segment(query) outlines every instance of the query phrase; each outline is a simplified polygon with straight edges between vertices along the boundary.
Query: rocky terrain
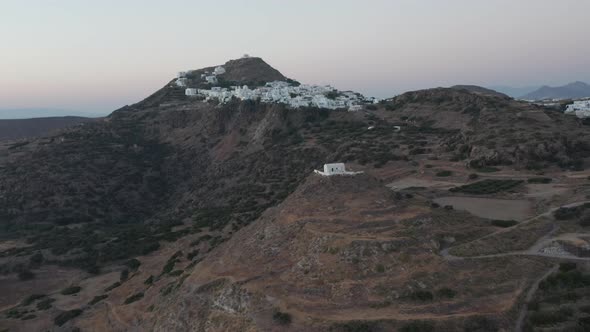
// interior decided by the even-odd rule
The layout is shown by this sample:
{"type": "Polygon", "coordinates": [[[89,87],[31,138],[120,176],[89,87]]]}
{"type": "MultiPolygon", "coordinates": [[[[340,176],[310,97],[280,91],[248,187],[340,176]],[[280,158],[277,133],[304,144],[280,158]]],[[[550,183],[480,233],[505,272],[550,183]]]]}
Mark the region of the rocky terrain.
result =
{"type": "MultiPolygon", "coordinates": [[[[0,293],[0,329],[12,331],[50,330],[267,331],[505,331],[550,326],[560,329],[586,325],[585,303],[590,301],[582,294],[569,312],[550,322],[538,321],[533,301],[539,302],[538,311],[558,311],[546,300],[564,289],[585,293],[590,285],[584,248],[588,246],[586,201],[590,200],[590,130],[579,119],[470,86],[413,91],[354,112],[311,108],[289,109],[285,105],[233,100],[225,104],[185,97],[184,89],[171,82],[144,100],[113,112],[109,117],[43,138],[0,144],[0,293]],[[356,176],[321,177],[312,172],[327,162],[344,161],[349,169],[365,172],[356,176]],[[499,216],[497,205],[506,210],[499,216]]],[[[235,60],[225,65],[227,80],[259,83],[286,78],[259,58],[235,60]]]]}

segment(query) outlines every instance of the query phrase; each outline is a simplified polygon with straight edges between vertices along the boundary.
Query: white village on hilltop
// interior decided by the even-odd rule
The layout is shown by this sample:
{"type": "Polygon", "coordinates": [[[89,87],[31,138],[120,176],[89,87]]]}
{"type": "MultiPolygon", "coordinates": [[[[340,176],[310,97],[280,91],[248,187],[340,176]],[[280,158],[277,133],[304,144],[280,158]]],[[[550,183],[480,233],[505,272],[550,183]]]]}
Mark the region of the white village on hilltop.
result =
{"type": "Polygon", "coordinates": [[[351,111],[356,111],[362,109],[362,104],[371,103],[376,103],[380,100],[373,98],[366,98],[361,94],[349,91],[340,91],[330,86],[308,85],[303,84],[299,85],[283,81],[275,81],[266,83],[264,86],[251,89],[246,85],[242,86],[232,86],[228,88],[216,87],[213,85],[218,84],[218,75],[222,75],[226,72],[223,66],[217,66],[212,73],[205,73],[201,75],[201,79],[213,86],[209,89],[200,89],[187,87],[188,81],[187,76],[190,72],[179,72],[178,77],[175,82],[178,87],[186,87],[185,91],[185,95],[191,97],[202,97],[205,101],[216,100],[223,105],[235,98],[242,100],[258,100],[265,103],[282,103],[287,105],[292,108],[309,107],[315,107],[329,109],[347,109],[351,111]]]}
{"type": "Polygon", "coordinates": [[[580,100],[576,101],[575,100],[573,104],[568,105],[564,113],[565,114],[575,115],[579,118],[589,118],[590,116],[590,99],[586,100],[580,100]]]}

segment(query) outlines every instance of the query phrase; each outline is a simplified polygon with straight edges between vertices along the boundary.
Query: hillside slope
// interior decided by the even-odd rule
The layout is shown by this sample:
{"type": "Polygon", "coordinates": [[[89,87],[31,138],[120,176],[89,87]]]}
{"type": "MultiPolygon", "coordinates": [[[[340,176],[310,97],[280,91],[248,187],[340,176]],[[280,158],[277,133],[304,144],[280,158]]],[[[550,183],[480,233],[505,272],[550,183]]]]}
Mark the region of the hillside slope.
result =
{"type": "MultiPolygon", "coordinates": [[[[278,325],[275,310],[291,314],[293,330],[346,330],[349,321],[366,318],[379,329],[396,328],[418,320],[431,320],[441,328],[461,327],[480,316],[497,326],[508,327],[515,318],[524,289],[550,266],[545,260],[514,255],[490,260],[448,260],[439,252],[447,246],[472,242],[497,230],[489,221],[447,208],[438,210],[432,199],[450,194],[448,189],[473,181],[471,174],[490,170],[512,185],[501,199],[533,200],[537,209],[551,208],[574,199],[581,202],[588,193],[582,183],[590,156],[590,131],[580,121],[557,112],[507,98],[459,89],[433,89],[410,92],[377,104],[366,104],[357,112],[311,108],[290,109],[285,105],[233,99],[225,104],[185,97],[184,89],[171,82],[144,100],[113,112],[109,117],[45,137],[22,142],[0,144],[0,272],[2,276],[0,307],[4,311],[0,323],[18,331],[53,329],[54,319],[71,310],[82,310],[62,329],[103,330],[151,329],[154,325],[161,330],[279,330],[287,327],[278,325]],[[311,174],[326,162],[346,161],[347,167],[367,172],[363,176],[325,179],[311,174]],[[558,186],[526,193],[520,179],[539,177],[540,172],[565,180],[558,186]],[[37,293],[56,301],[47,309],[36,309],[36,300],[19,302],[37,293]],[[392,192],[392,181],[409,180],[408,191],[392,192]],[[63,295],[61,290],[80,283],[80,296],[63,295]],[[428,290],[436,301],[422,299],[428,290]],[[35,317],[24,319],[25,311],[34,312],[35,317]]],[[[242,59],[227,63],[229,79],[259,82],[285,78],[261,60],[242,59]]],[[[473,252],[472,244],[458,247],[473,252]]],[[[504,188],[492,180],[494,190],[504,188]]]]}

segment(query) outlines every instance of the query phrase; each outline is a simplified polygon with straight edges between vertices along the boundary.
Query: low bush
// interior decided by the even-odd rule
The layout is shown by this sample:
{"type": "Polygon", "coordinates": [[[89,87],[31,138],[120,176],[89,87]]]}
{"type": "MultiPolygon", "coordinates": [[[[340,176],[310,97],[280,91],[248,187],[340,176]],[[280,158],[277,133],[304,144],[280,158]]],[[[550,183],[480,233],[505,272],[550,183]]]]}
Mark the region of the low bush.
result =
{"type": "Polygon", "coordinates": [[[153,275],[150,275],[144,282],[144,284],[149,285],[153,284],[154,279],[153,275]]]}
{"type": "Polygon", "coordinates": [[[89,305],[93,305],[107,298],[108,296],[107,294],[103,294],[105,295],[95,296],[89,303],[89,305]]]}
{"type": "Polygon", "coordinates": [[[518,222],[514,220],[492,220],[491,224],[496,227],[500,227],[505,228],[512,227],[518,224],[518,222]]]}
{"type": "Polygon", "coordinates": [[[71,295],[79,293],[81,289],[81,287],[77,286],[71,286],[64,289],[60,292],[63,295],[71,295]]]}
{"type": "Polygon", "coordinates": [[[282,325],[288,325],[291,323],[292,319],[290,314],[289,313],[285,313],[280,311],[276,311],[273,315],[273,320],[279,324],[282,325]]]}
{"type": "Polygon", "coordinates": [[[552,182],[552,178],[538,177],[536,178],[530,178],[528,179],[528,183],[535,184],[547,184],[552,182]]]}
{"type": "Polygon", "coordinates": [[[412,293],[411,293],[409,297],[413,300],[422,301],[429,301],[433,300],[434,297],[431,291],[425,291],[419,290],[412,293]]]}
{"type": "Polygon", "coordinates": [[[127,298],[124,302],[124,304],[130,304],[139,300],[143,298],[144,297],[144,293],[142,292],[135,294],[127,298]]]}
{"type": "Polygon", "coordinates": [[[453,172],[452,171],[444,170],[442,171],[440,171],[436,173],[436,176],[439,177],[448,177],[453,175],[453,172]]]}
{"type": "Polygon", "coordinates": [[[425,321],[413,321],[403,326],[398,330],[401,332],[430,332],[435,331],[433,323],[425,321]]]}
{"type": "Polygon", "coordinates": [[[573,310],[571,308],[563,307],[556,311],[543,311],[535,312],[531,314],[529,320],[532,326],[548,325],[552,325],[564,322],[568,320],[573,314],[573,310]]]}
{"type": "Polygon", "coordinates": [[[21,305],[23,306],[27,306],[31,304],[35,301],[39,299],[43,298],[47,295],[39,294],[33,294],[29,296],[21,301],[21,305]]]}
{"type": "Polygon", "coordinates": [[[124,264],[132,270],[132,271],[136,271],[139,267],[141,264],[142,263],[138,260],[134,258],[129,260],[124,264]]]}
{"type": "Polygon", "coordinates": [[[19,280],[24,281],[30,280],[35,278],[35,274],[29,270],[23,270],[18,273],[18,276],[19,280]]]}
{"type": "Polygon", "coordinates": [[[437,293],[436,293],[439,298],[454,298],[457,294],[457,292],[449,288],[445,288],[438,289],[437,293]]]}
{"type": "Polygon", "coordinates": [[[116,288],[120,286],[121,286],[121,282],[116,282],[106,288],[105,289],[104,291],[107,292],[111,291],[111,290],[116,288]]]}
{"type": "Polygon", "coordinates": [[[567,272],[578,269],[577,268],[577,264],[572,262],[564,262],[559,264],[559,271],[563,272],[567,272]]]}
{"type": "Polygon", "coordinates": [[[65,311],[54,318],[54,321],[55,325],[60,326],[64,325],[65,323],[74,318],[78,316],[82,313],[82,309],[75,309],[73,310],[65,311]]]}
{"type": "Polygon", "coordinates": [[[39,310],[46,310],[51,308],[52,307],[52,303],[55,302],[55,299],[51,298],[45,298],[37,303],[36,308],[39,310]]]}

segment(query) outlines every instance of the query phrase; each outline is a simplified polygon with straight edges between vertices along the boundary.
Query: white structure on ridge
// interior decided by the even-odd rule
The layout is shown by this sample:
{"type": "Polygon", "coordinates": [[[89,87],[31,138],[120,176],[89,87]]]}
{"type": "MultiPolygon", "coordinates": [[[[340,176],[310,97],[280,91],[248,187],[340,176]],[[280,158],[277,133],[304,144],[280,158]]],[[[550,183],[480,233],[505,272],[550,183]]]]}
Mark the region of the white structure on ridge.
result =
{"type": "Polygon", "coordinates": [[[589,118],[590,116],[590,99],[588,100],[580,100],[576,101],[575,100],[573,104],[568,105],[564,113],[565,114],[575,115],[579,118],[589,118]]]}
{"type": "Polygon", "coordinates": [[[217,84],[218,82],[218,80],[216,76],[214,75],[209,75],[211,76],[206,76],[205,78],[207,82],[207,83],[212,84],[217,84]]]}
{"type": "Polygon", "coordinates": [[[364,173],[362,172],[356,172],[346,171],[345,164],[343,163],[333,163],[331,164],[326,164],[325,163],[323,172],[318,170],[315,170],[314,172],[323,176],[344,175],[354,175],[364,173]]]}

